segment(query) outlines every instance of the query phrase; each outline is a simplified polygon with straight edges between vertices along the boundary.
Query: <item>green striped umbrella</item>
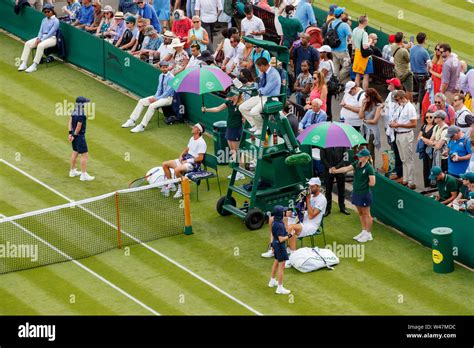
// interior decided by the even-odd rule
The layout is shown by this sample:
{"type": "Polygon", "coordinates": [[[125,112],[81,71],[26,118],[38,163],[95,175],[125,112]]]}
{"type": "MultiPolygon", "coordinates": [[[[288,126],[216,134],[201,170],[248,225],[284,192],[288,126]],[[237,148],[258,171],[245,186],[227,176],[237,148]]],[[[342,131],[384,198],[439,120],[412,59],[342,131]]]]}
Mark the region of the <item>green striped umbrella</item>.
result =
{"type": "Polygon", "coordinates": [[[217,67],[209,66],[203,67],[190,67],[177,74],[171,81],[171,87],[177,92],[186,92],[201,95],[212,92],[225,90],[232,84],[232,80],[227,74],[217,67]]]}
{"type": "Polygon", "coordinates": [[[323,148],[340,147],[352,148],[357,145],[367,144],[367,142],[363,136],[351,126],[347,124],[339,122],[321,122],[310,126],[303,131],[297,138],[302,145],[310,145],[323,148]]]}

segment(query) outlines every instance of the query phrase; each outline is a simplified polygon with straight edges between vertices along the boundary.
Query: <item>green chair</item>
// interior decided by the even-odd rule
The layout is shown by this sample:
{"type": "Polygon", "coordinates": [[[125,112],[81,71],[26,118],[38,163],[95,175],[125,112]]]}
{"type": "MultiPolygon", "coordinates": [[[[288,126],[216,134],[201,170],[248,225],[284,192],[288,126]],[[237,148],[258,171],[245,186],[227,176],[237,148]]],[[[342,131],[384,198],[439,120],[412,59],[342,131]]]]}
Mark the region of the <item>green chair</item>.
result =
{"type": "Polygon", "coordinates": [[[185,174],[192,182],[196,183],[196,192],[197,200],[198,202],[199,188],[200,184],[202,180],[206,180],[207,187],[208,191],[210,190],[209,179],[217,178],[218,187],[220,196],[222,196],[219,178],[218,173],[218,161],[217,157],[211,154],[206,153],[203,160],[202,165],[204,169],[196,172],[192,172],[185,174]],[[211,168],[214,172],[209,171],[211,168]]]}
{"type": "Polygon", "coordinates": [[[303,239],[306,238],[310,238],[311,246],[313,249],[315,246],[314,237],[320,235],[322,235],[323,236],[324,246],[326,246],[326,242],[324,230],[324,224],[323,226],[324,220],[324,215],[320,225],[314,234],[309,235],[304,237],[298,237],[298,239],[300,242],[300,247],[303,247],[303,239]]]}

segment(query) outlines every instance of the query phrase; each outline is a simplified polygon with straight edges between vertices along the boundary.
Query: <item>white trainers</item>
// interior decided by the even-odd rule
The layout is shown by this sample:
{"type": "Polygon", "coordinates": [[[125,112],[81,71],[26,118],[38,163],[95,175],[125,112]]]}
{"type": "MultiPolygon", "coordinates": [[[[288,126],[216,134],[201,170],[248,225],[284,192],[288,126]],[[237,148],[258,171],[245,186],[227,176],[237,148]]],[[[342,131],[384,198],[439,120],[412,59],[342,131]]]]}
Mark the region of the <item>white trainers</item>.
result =
{"type": "Polygon", "coordinates": [[[240,180],[244,180],[245,178],[245,177],[242,173],[238,172],[236,175],[235,179],[236,181],[240,180]]]}
{"type": "Polygon", "coordinates": [[[69,171],[69,177],[73,178],[72,177],[80,176],[82,173],[76,169],[75,168],[69,171]]]}
{"type": "Polygon", "coordinates": [[[91,181],[95,179],[95,177],[91,176],[86,172],[85,173],[81,173],[80,177],[80,181],[91,181]]]}
{"type": "Polygon", "coordinates": [[[279,286],[276,291],[275,293],[278,294],[287,295],[291,293],[291,290],[286,289],[282,286],[279,286]]]}
{"type": "Polygon", "coordinates": [[[143,132],[145,129],[146,128],[142,125],[140,124],[136,126],[130,130],[131,132],[136,133],[143,132]]]}
{"type": "Polygon", "coordinates": [[[19,71],[23,71],[27,69],[27,64],[24,62],[22,62],[19,67],[18,70],[19,71]]]}
{"type": "Polygon", "coordinates": [[[292,265],[290,261],[288,259],[285,263],[285,268],[287,269],[292,267],[292,265]]]}
{"type": "Polygon", "coordinates": [[[357,241],[364,233],[366,231],[362,231],[357,235],[352,238],[357,241]]]}
{"type": "Polygon", "coordinates": [[[257,129],[254,131],[254,135],[256,136],[260,136],[262,134],[262,130],[261,129],[257,129]]]}
{"type": "Polygon", "coordinates": [[[128,128],[136,126],[135,125],[135,121],[131,120],[133,119],[129,119],[120,127],[124,128],[128,128]]]}
{"type": "Polygon", "coordinates": [[[266,258],[270,258],[274,257],[274,251],[271,249],[270,249],[266,252],[261,254],[261,257],[266,258]]]}
{"type": "Polygon", "coordinates": [[[178,199],[176,198],[181,198],[183,195],[181,190],[178,190],[173,197],[173,198],[178,199]]]}
{"type": "Polygon", "coordinates": [[[357,240],[361,243],[365,243],[365,242],[373,240],[372,234],[368,232],[366,232],[357,240]]]}
{"type": "Polygon", "coordinates": [[[35,63],[33,63],[30,67],[25,70],[25,72],[30,73],[37,71],[37,64],[35,63]]]}
{"type": "Polygon", "coordinates": [[[250,133],[251,132],[255,132],[258,128],[256,126],[252,126],[254,127],[249,128],[250,133]]]}
{"type": "Polygon", "coordinates": [[[276,279],[275,278],[271,278],[268,284],[268,288],[269,286],[270,288],[278,286],[278,283],[276,279]]]}
{"type": "Polygon", "coordinates": [[[173,192],[177,190],[176,186],[174,185],[176,184],[169,184],[168,187],[169,190],[173,192]]]}
{"type": "Polygon", "coordinates": [[[169,185],[166,185],[162,187],[161,193],[166,197],[168,197],[170,192],[169,185]]]}

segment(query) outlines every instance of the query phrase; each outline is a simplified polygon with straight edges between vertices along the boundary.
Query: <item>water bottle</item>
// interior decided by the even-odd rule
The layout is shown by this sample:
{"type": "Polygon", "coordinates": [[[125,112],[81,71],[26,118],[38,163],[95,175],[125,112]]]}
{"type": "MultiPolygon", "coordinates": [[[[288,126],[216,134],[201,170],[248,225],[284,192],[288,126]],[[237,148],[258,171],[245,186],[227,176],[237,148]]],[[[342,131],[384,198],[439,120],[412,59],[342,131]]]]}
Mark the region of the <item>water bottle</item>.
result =
{"type": "Polygon", "coordinates": [[[153,53],[151,52],[149,52],[149,56],[148,63],[152,65],[153,63],[153,53]]]}

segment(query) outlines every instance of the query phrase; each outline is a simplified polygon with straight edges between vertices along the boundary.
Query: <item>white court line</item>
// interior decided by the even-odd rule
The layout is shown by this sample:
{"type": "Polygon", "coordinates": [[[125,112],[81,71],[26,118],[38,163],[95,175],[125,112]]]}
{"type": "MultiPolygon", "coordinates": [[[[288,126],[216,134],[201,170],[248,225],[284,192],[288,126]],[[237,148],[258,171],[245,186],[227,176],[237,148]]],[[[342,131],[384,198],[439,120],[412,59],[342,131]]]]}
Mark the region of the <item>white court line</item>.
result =
{"type": "MultiPolygon", "coordinates": [[[[159,316],[160,314],[137,299],[119,287],[109,281],[89,268],[62,251],[43,239],[27,229],[14,221],[10,221],[13,225],[19,228],[23,231],[39,241],[43,243],[66,258],[74,263],[81,268],[108,285],[122,294],[155,315],[159,316]]],[[[2,214],[0,214],[1,217],[6,217],[2,214]]]]}
{"type": "MultiPolygon", "coordinates": [[[[139,244],[143,246],[147,249],[163,258],[191,275],[230,299],[244,307],[253,313],[257,315],[262,316],[263,314],[259,312],[240,300],[233,296],[228,293],[217,286],[189,269],[181,264],[155,249],[133,236],[123,230],[120,231],[139,244]]],[[[0,163],[1,162],[7,165],[49,190],[68,201],[72,203],[74,201],[45,183],[27,173],[14,165],[3,159],[0,159],[0,163]]],[[[79,205],[80,208],[87,212],[108,225],[116,229],[117,227],[113,224],[92,212],[85,208],[79,205]]]]}

